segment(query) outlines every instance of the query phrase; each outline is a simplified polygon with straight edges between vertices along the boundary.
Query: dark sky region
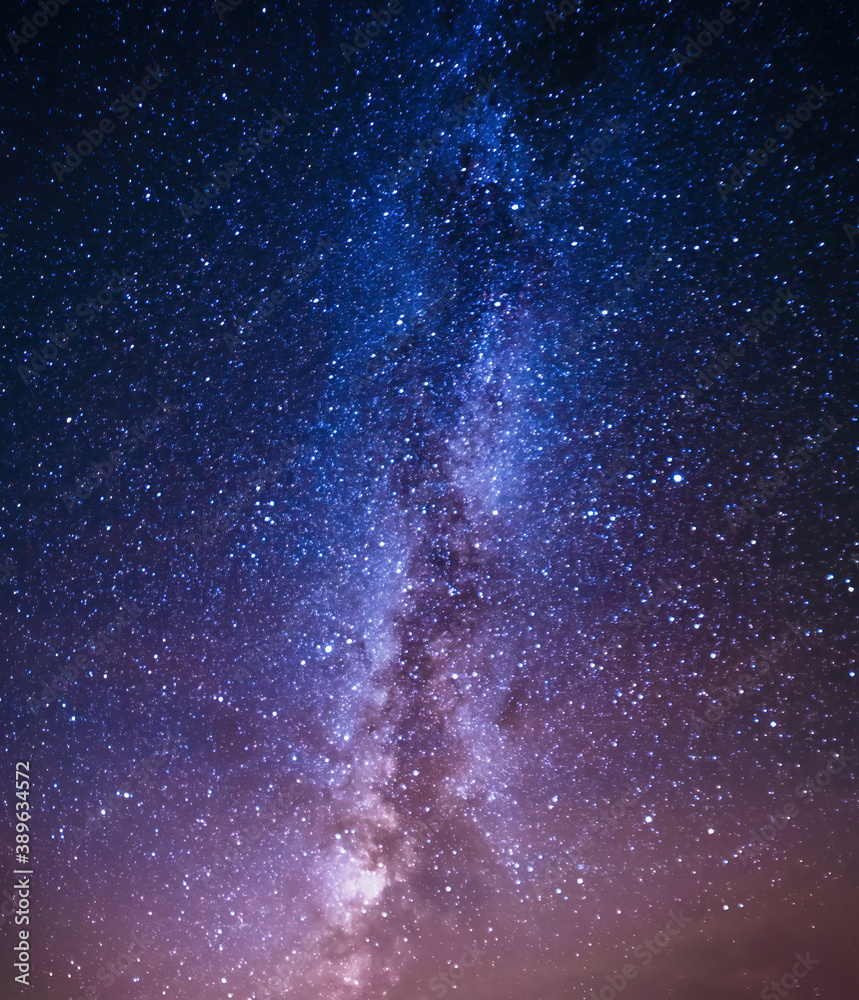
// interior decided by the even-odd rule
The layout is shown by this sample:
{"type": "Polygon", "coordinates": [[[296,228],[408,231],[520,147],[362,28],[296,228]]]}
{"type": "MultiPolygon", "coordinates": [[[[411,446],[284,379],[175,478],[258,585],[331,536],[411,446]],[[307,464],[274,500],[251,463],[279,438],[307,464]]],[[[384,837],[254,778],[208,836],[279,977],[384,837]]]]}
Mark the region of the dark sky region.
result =
{"type": "Polygon", "coordinates": [[[0,933],[2,996],[40,1000],[709,1000],[856,997],[859,972],[857,818],[857,267],[856,6],[823,2],[501,4],[397,0],[389,7],[254,0],[226,3],[25,2],[4,8],[2,75],[0,602],[6,662],[0,933]]]}

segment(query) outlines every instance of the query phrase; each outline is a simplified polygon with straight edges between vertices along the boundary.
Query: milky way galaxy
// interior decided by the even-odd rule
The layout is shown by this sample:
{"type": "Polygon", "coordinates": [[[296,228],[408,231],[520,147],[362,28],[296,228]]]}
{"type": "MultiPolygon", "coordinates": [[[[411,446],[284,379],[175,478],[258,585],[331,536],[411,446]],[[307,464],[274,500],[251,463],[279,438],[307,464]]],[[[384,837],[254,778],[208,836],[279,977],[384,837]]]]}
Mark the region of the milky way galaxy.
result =
{"type": "Polygon", "coordinates": [[[525,4],[395,1],[372,8],[250,0],[153,5],[29,0],[6,13],[2,320],[3,412],[0,602],[8,664],[1,705],[7,733],[0,896],[3,996],[71,1000],[653,1000],[856,996],[859,904],[857,694],[857,278],[856,9],[732,0],[721,10],[673,2],[525,4]]]}

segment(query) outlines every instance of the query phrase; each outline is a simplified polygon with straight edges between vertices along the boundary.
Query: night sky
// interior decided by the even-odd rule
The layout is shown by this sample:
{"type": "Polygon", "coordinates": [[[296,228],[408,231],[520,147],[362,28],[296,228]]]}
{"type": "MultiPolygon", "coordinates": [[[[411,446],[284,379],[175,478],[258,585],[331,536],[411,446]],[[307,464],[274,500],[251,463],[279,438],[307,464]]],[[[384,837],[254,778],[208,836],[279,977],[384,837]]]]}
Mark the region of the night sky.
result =
{"type": "Polygon", "coordinates": [[[4,8],[2,79],[0,610],[4,640],[0,995],[42,1000],[615,1000],[736,1000],[784,996],[844,1000],[859,996],[859,759],[856,586],[859,575],[857,27],[856,6],[733,0],[725,7],[679,3],[437,3],[397,0],[380,7],[253,0],[132,5],[91,0],[29,0],[4,8]],[[29,915],[29,975],[16,982],[17,911],[29,915]],[[29,853],[16,862],[16,811],[26,810],[29,853]],[[30,762],[28,796],[16,795],[16,761],[30,762]],[[14,887],[22,860],[30,871],[26,909],[14,887]]]}

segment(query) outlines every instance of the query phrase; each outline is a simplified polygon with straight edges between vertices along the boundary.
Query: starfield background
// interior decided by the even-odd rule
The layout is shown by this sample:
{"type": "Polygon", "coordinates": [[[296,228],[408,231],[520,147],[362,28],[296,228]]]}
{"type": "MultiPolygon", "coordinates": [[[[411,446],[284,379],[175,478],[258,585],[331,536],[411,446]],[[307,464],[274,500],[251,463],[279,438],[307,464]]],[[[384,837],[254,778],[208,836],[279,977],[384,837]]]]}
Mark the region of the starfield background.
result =
{"type": "Polygon", "coordinates": [[[378,7],[264,0],[142,4],[73,0],[44,18],[36,1],[4,7],[2,86],[0,597],[5,652],[1,955],[2,995],[43,1000],[415,1000],[446,995],[464,1000],[730,1000],[791,995],[841,1000],[857,996],[857,562],[857,8],[738,0],[722,10],[708,3],[431,4],[410,0],[378,7]],[[16,763],[29,762],[30,980],[15,982],[16,763]]]}

